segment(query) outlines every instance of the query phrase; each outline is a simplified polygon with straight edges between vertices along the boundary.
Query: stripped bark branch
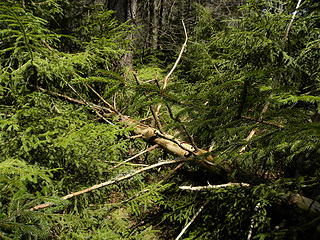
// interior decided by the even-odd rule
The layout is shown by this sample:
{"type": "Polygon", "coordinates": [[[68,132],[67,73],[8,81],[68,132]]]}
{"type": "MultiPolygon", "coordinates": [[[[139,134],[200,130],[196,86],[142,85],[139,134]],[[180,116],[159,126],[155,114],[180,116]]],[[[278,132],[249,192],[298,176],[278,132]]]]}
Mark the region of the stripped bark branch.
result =
{"type": "MultiPolygon", "coordinates": [[[[66,200],[82,194],[90,192],[96,189],[110,185],[132,177],[145,171],[155,168],[165,165],[173,164],[185,161],[185,159],[179,159],[175,160],[163,161],[137,170],[132,173],[127,174],[113,179],[93,186],[77,192],[71,193],[61,198],[62,200],[66,200]]],[[[41,209],[49,207],[54,205],[54,203],[45,203],[36,206],[30,209],[28,209],[32,211],[41,209]]]]}
{"type": "Polygon", "coordinates": [[[122,162],[119,163],[111,168],[112,169],[114,169],[134,159],[144,154],[145,153],[152,151],[158,147],[159,147],[158,145],[154,145],[150,147],[131,157],[127,159],[122,162]]]}
{"type": "Polygon", "coordinates": [[[204,203],[195,214],[190,221],[182,230],[178,236],[177,236],[175,240],[179,240],[186,231],[195,220],[200,213],[202,212],[205,207],[209,202],[210,201],[208,201],[204,203]]]}
{"type": "Polygon", "coordinates": [[[210,184],[206,186],[180,186],[179,189],[183,190],[200,191],[210,189],[220,188],[224,188],[234,186],[247,187],[251,186],[249,184],[245,183],[228,183],[226,184],[216,185],[212,185],[210,184]]]}
{"type": "Polygon", "coordinates": [[[295,10],[293,13],[292,17],[289,24],[288,25],[285,35],[285,39],[288,39],[290,30],[292,26],[294,20],[300,6],[302,0],[298,0],[295,10]]]}
{"type": "MultiPolygon", "coordinates": [[[[286,204],[292,205],[300,209],[313,214],[319,214],[320,212],[320,204],[319,202],[301,195],[302,194],[294,193],[288,193],[281,197],[282,201],[288,203],[286,204]]],[[[181,186],[178,188],[182,190],[199,191],[211,189],[230,187],[232,186],[249,187],[250,185],[251,184],[243,183],[228,183],[226,184],[216,185],[198,186],[192,187],[194,186],[181,186]]]]}
{"type": "MultiPolygon", "coordinates": [[[[178,57],[175,62],[172,68],[169,72],[165,77],[163,81],[162,91],[163,90],[165,90],[168,84],[169,80],[170,77],[178,65],[178,64],[180,61],[183,53],[186,47],[188,40],[188,36],[186,28],[183,20],[182,19],[182,23],[184,31],[185,36],[185,40],[182,46],[179,54],[178,57]]],[[[161,107],[161,104],[159,104],[156,109],[155,114],[158,115],[160,111],[161,107]]]]}

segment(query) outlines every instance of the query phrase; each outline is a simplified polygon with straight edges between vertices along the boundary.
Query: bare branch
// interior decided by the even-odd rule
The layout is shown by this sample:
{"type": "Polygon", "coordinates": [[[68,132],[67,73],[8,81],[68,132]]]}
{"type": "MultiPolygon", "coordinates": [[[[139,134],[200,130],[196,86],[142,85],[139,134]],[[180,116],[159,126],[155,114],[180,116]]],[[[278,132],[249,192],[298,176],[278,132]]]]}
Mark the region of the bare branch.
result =
{"type": "Polygon", "coordinates": [[[65,99],[66,100],[70,102],[82,105],[88,105],[92,108],[96,109],[97,110],[102,110],[106,111],[110,113],[114,113],[114,111],[108,108],[101,106],[95,104],[87,101],[84,101],[69,97],[70,96],[64,95],[59,93],[44,89],[38,86],[37,89],[42,92],[46,93],[50,95],[65,99]]]}
{"type": "MultiPolygon", "coordinates": [[[[172,74],[178,65],[178,64],[180,61],[183,53],[186,47],[188,39],[188,36],[186,28],[183,20],[182,19],[182,23],[185,35],[185,41],[182,46],[179,54],[178,57],[175,62],[172,68],[168,74],[165,77],[163,81],[163,85],[162,90],[165,90],[168,84],[169,79],[172,74]]],[[[155,114],[156,113],[157,116],[159,114],[161,106],[161,104],[160,103],[157,107],[155,114]]]]}
{"type": "Polygon", "coordinates": [[[88,84],[85,85],[88,86],[100,99],[101,100],[114,112],[118,114],[120,113],[109,103],[94,89],[88,84]]]}
{"type": "Polygon", "coordinates": [[[195,149],[196,150],[198,150],[199,149],[196,144],[191,134],[190,135],[186,127],[185,126],[178,117],[174,117],[173,113],[169,105],[167,103],[165,104],[168,110],[170,118],[175,121],[181,124],[182,128],[186,134],[189,140],[195,149]]]}
{"type": "Polygon", "coordinates": [[[120,163],[119,163],[111,168],[112,169],[116,168],[136,158],[144,154],[144,153],[152,151],[158,147],[160,146],[158,145],[154,145],[150,147],[131,157],[120,163]]]}
{"type": "MultiPolygon", "coordinates": [[[[250,223],[249,231],[248,233],[247,240],[251,240],[253,235],[253,231],[255,223],[255,220],[252,216],[250,223]]],[[[255,213],[259,211],[261,207],[261,204],[259,203],[255,206],[254,211],[255,213]]]]}
{"type": "Polygon", "coordinates": [[[100,117],[106,122],[109,124],[114,125],[115,125],[115,124],[106,119],[98,110],[97,112],[97,109],[92,106],[90,102],[86,101],[81,95],[81,94],[78,93],[73,86],[68,83],[67,84],[80,98],[84,103],[88,106],[100,117]]]}
{"type": "Polygon", "coordinates": [[[188,224],[184,227],[180,233],[176,238],[175,240],[179,240],[186,231],[195,220],[200,213],[201,213],[204,208],[209,202],[208,200],[207,202],[206,202],[203,204],[192,218],[188,224]]]}
{"type": "Polygon", "coordinates": [[[217,185],[212,185],[210,184],[206,186],[194,186],[196,187],[188,186],[180,186],[179,189],[185,190],[198,191],[210,189],[220,188],[224,188],[234,186],[247,187],[251,186],[249,184],[245,183],[229,183],[225,184],[217,185]]]}
{"type": "Polygon", "coordinates": [[[280,124],[275,123],[261,120],[253,118],[254,117],[245,116],[241,116],[241,118],[257,122],[257,123],[261,123],[262,124],[274,126],[278,128],[284,128],[284,126],[280,124]]]}
{"type": "MultiPolygon", "coordinates": [[[[262,121],[264,113],[268,110],[270,103],[271,102],[267,102],[264,106],[260,114],[259,119],[258,121],[262,121]]],[[[245,140],[245,141],[249,142],[256,133],[257,131],[257,129],[252,129],[251,131],[245,140]]],[[[239,152],[240,154],[243,153],[246,149],[248,145],[247,143],[246,145],[241,148],[239,152]]]]}
{"type": "Polygon", "coordinates": [[[298,9],[300,6],[302,0],[298,0],[295,11],[294,11],[290,22],[287,28],[285,35],[285,39],[288,39],[290,29],[291,29],[293,22],[298,11],[298,9]]]}
{"type": "MultiPolygon", "coordinates": [[[[77,192],[71,193],[61,198],[62,200],[66,200],[85,193],[90,192],[96,189],[110,185],[132,177],[138,174],[151,169],[159,167],[165,165],[173,164],[185,161],[186,160],[179,158],[181,159],[175,160],[163,161],[137,170],[132,173],[127,174],[113,179],[99,184],[93,186],[77,192]]],[[[46,204],[41,204],[34,207],[30,209],[32,211],[41,209],[49,207],[54,205],[54,203],[44,203],[46,204]]]]}

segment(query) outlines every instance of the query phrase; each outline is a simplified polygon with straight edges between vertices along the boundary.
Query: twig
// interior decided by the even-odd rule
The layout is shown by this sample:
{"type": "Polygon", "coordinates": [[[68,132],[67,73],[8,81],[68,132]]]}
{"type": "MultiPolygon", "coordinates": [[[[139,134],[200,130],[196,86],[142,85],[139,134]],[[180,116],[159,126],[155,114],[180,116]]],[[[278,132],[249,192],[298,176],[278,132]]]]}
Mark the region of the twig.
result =
{"type": "MultiPolygon", "coordinates": [[[[177,171],[184,165],[184,162],[181,163],[171,171],[162,179],[158,182],[157,181],[156,185],[159,185],[165,182],[166,181],[177,171]]],[[[122,204],[130,201],[138,197],[139,197],[139,195],[143,193],[148,193],[146,192],[150,191],[150,188],[144,188],[133,196],[127,199],[117,203],[118,204],[122,204]]]]}
{"type": "Polygon", "coordinates": [[[160,146],[158,145],[154,145],[150,147],[131,157],[120,163],[116,165],[111,168],[112,169],[116,168],[134,159],[142,155],[147,152],[149,152],[157,148],[158,147],[160,146]]]}
{"type": "Polygon", "coordinates": [[[212,185],[210,184],[206,186],[194,186],[196,187],[188,186],[179,186],[179,189],[185,190],[198,191],[209,189],[222,188],[231,187],[229,186],[234,186],[249,187],[250,185],[246,183],[229,183],[225,184],[217,185],[212,185]]]}
{"type": "Polygon", "coordinates": [[[179,170],[185,163],[183,162],[181,163],[175,168],[170,172],[160,181],[159,182],[158,184],[160,184],[166,181],[172,176],[173,176],[173,174],[179,170]]]}
{"type": "Polygon", "coordinates": [[[179,123],[180,123],[183,129],[192,145],[195,149],[197,152],[198,150],[199,149],[195,143],[194,139],[193,139],[192,135],[190,135],[185,126],[178,117],[174,117],[173,113],[169,105],[167,103],[165,104],[168,110],[170,118],[179,123]]]}
{"type": "MultiPolygon", "coordinates": [[[[64,95],[59,93],[44,89],[38,86],[37,85],[37,89],[41,91],[42,92],[46,93],[53,96],[59,97],[74,103],[82,105],[87,105],[86,102],[73,98],[69,97],[70,96],[64,95]]],[[[109,112],[112,113],[114,112],[111,109],[101,106],[91,103],[89,103],[91,106],[99,110],[104,110],[109,112]]]]}
{"type": "MultiPolygon", "coordinates": [[[[156,126],[161,133],[162,133],[162,128],[159,118],[158,114],[156,114],[152,106],[149,106],[149,108],[152,114],[152,116],[156,126]]],[[[134,71],[132,71],[132,73],[138,86],[140,86],[140,82],[138,77],[134,71]]],[[[144,93],[144,94],[149,101],[149,98],[145,92],[144,93]]],[[[157,80],[156,83],[158,83],[157,80]]]]}
{"type": "Polygon", "coordinates": [[[80,98],[84,103],[88,106],[100,117],[106,122],[111,125],[115,125],[115,124],[106,119],[103,115],[98,112],[100,111],[98,111],[78,93],[73,86],[68,83],[67,84],[80,98]]]}
{"type": "Polygon", "coordinates": [[[284,126],[280,124],[270,122],[257,119],[253,118],[254,117],[245,116],[241,116],[241,118],[254,121],[258,123],[261,123],[262,124],[274,126],[278,128],[284,128],[284,126]]]}
{"type": "MultiPolygon", "coordinates": [[[[188,39],[188,36],[186,28],[183,20],[182,19],[182,23],[185,35],[185,41],[182,46],[179,54],[178,57],[175,62],[172,68],[168,74],[165,77],[163,81],[163,85],[162,90],[165,90],[168,84],[169,79],[172,74],[176,68],[181,59],[183,53],[186,47],[188,39]]],[[[161,104],[160,103],[157,107],[155,114],[156,113],[157,116],[159,114],[161,106],[161,104]]]]}
{"type": "Polygon", "coordinates": [[[285,35],[285,39],[288,39],[290,29],[291,29],[293,22],[298,11],[298,9],[300,6],[302,0],[298,0],[298,2],[296,6],[295,11],[293,13],[290,23],[288,25],[285,35]]]}
{"type": "Polygon", "coordinates": [[[160,122],[159,117],[155,112],[152,106],[150,106],[150,110],[151,112],[156,125],[156,126],[161,133],[162,133],[162,126],[160,122]]]}
{"type": "MultiPolygon", "coordinates": [[[[90,192],[96,189],[110,185],[132,177],[138,174],[151,169],[156,168],[163,165],[173,164],[185,161],[181,157],[177,160],[163,161],[137,170],[132,173],[127,174],[113,179],[99,184],[93,186],[80,191],[69,194],[61,198],[62,200],[66,200],[85,193],[90,192]]],[[[49,207],[54,205],[54,203],[45,203],[36,206],[30,209],[32,211],[41,209],[49,207]]]]}
{"type": "Polygon", "coordinates": [[[197,216],[201,213],[204,208],[209,202],[210,201],[206,201],[199,209],[196,213],[192,218],[188,224],[184,227],[180,233],[176,238],[175,240],[179,240],[189,227],[195,220],[197,216]]]}
{"type": "Polygon", "coordinates": [[[94,89],[88,84],[85,85],[88,86],[100,99],[101,100],[114,112],[118,114],[120,113],[109,103],[94,89]]]}
{"type": "MultiPolygon", "coordinates": [[[[267,102],[264,106],[260,114],[258,121],[262,121],[264,113],[268,110],[270,103],[271,102],[267,102]]],[[[245,141],[249,142],[255,134],[257,131],[256,127],[254,130],[253,128],[247,137],[246,137],[245,141]]],[[[246,145],[241,148],[239,152],[241,154],[245,151],[248,145],[247,143],[246,145]]]]}

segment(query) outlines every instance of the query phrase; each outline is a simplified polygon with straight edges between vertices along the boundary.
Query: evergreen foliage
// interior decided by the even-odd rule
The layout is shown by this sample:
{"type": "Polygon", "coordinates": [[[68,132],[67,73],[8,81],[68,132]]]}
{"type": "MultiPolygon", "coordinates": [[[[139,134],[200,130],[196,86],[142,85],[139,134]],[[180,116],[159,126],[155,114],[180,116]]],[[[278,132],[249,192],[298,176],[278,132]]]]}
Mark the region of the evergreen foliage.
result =
{"type": "MultiPolygon", "coordinates": [[[[286,39],[285,35],[297,1],[263,1],[250,0],[233,5],[228,14],[217,15],[216,10],[198,4],[194,5],[196,20],[194,28],[188,29],[190,41],[175,74],[171,77],[167,89],[162,89],[162,81],[173,64],[162,59],[174,59],[172,55],[166,57],[166,50],[130,67],[122,66],[130,45],[129,36],[133,30],[127,23],[119,23],[113,17],[113,13],[102,4],[94,4],[90,1],[43,0],[17,1],[5,0],[0,3],[0,188],[0,239],[174,239],[204,205],[203,210],[183,235],[184,239],[318,239],[320,222],[319,215],[288,205],[290,193],[298,193],[319,202],[320,192],[320,120],[319,116],[320,48],[320,7],[317,1],[305,1],[299,9],[286,39]],[[146,124],[155,125],[154,109],[161,104],[160,120],[163,125],[162,130],[190,142],[194,141],[200,148],[209,149],[217,155],[212,162],[219,171],[212,172],[200,165],[201,156],[177,166],[165,165],[149,172],[143,172],[127,180],[66,200],[60,197],[130,173],[141,167],[174,158],[161,150],[147,153],[129,162],[123,161],[146,148],[150,144],[130,136],[135,126],[129,126],[102,108],[103,101],[91,90],[91,86],[117,110],[146,124]],[[229,181],[250,183],[250,187],[240,186],[192,191],[180,190],[178,186],[201,186],[221,184],[229,181]],[[50,208],[30,212],[30,208],[42,203],[53,203],[50,208]],[[82,105],[66,101],[66,97],[77,99],[82,105]],[[224,166],[232,169],[226,174],[224,166]]],[[[135,60],[145,57],[136,50],[135,60]]]]}

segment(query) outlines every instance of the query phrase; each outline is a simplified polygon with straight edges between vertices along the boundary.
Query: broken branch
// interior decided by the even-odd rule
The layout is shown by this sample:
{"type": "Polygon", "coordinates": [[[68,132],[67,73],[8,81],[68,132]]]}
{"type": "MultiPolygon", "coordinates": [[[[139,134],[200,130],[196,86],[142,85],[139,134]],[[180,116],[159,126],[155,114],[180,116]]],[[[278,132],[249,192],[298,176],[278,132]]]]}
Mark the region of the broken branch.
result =
{"type": "Polygon", "coordinates": [[[188,186],[179,186],[179,189],[185,190],[198,191],[210,189],[220,188],[224,188],[232,186],[238,186],[245,187],[249,187],[250,185],[246,183],[228,183],[226,184],[216,185],[212,185],[210,184],[206,186],[194,186],[196,187],[188,186]]]}
{"type": "Polygon", "coordinates": [[[197,216],[201,213],[204,208],[208,203],[208,201],[203,204],[192,218],[188,224],[184,227],[180,233],[176,238],[175,240],[179,240],[189,227],[195,220],[197,216]]]}
{"type": "MultiPolygon", "coordinates": [[[[93,186],[77,192],[71,193],[61,198],[62,200],[66,200],[85,193],[90,192],[96,189],[110,185],[132,177],[136,175],[145,171],[165,165],[177,163],[185,161],[185,160],[180,158],[179,160],[172,160],[159,162],[155,164],[142,168],[139,169],[132,173],[127,174],[99,184],[93,186]]],[[[45,203],[36,206],[30,209],[28,209],[32,211],[41,209],[49,207],[54,205],[54,203],[45,203]]]]}
{"type": "MultiPolygon", "coordinates": [[[[185,36],[185,40],[182,46],[179,54],[178,57],[175,62],[172,68],[169,72],[165,77],[163,81],[163,85],[162,90],[165,90],[168,84],[169,79],[172,74],[178,65],[178,64],[180,61],[183,53],[186,47],[188,39],[188,36],[186,28],[183,20],[182,19],[182,23],[184,31],[185,36]]],[[[161,104],[160,103],[157,107],[155,114],[156,113],[157,116],[159,114],[161,106],[161,104]]]]}
{"type": "Polygon", "coordinates": [[[159,147],[158,145],[154,145],[150,147],[131,157],[120,163],[116,165],[111,168],[112,169],[116,168],[134,159],[142,155],[147,152],[149,152],[157,148],[158,147],[159,147]]]}

